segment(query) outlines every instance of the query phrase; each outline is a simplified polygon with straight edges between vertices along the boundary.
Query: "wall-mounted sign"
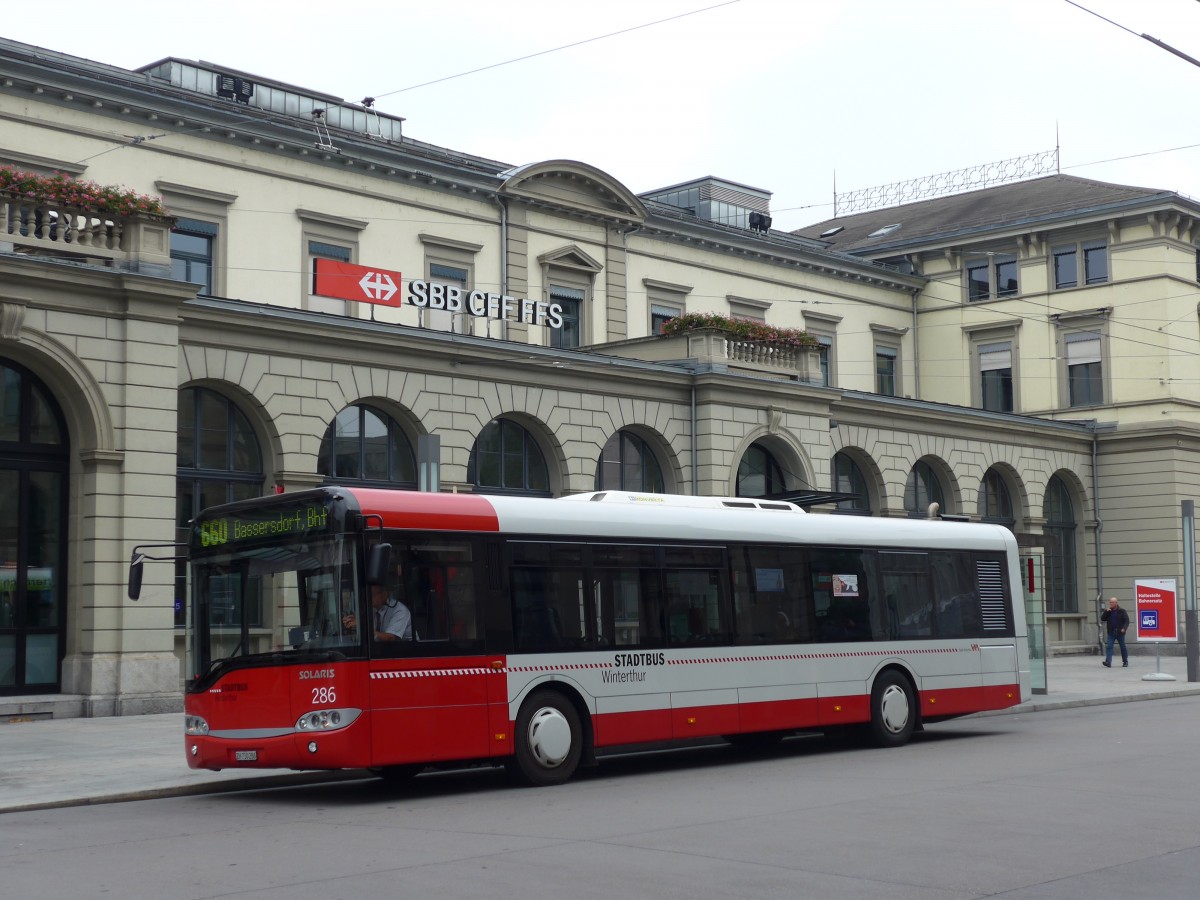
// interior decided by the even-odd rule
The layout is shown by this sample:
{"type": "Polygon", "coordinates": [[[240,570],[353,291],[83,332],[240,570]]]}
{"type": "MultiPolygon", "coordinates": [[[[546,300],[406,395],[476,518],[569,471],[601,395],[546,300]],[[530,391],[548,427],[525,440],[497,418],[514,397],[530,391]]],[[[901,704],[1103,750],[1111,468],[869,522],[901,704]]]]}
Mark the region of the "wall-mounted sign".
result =
{"type": "Polygon", "coordinates": [[[320,296],[397,307],[401,306],[401,291],[402,277],[400,272],[352,264],[324,258],[315,258],[314,263],[312,293],[320,296]]]}
{"type": "Polygon", "coordinates": [[[322,258],[315,258],[313,273],[313,293],[319,296],[398,307],[402,306],[402,300],[413,307],[465,314],[479,318],[506,319],[525,324],[557,329],[563,326],[562,304],[476,290],[467,291],[455,285],[411,278],[407,283],[407,290],[402,290],[401,272],[358,265],[322,258]]]}
{"type": "Polygon", "coordinates": [[[463,312],[475,317],[514,320],[520,323],[557,328],[563,327],[563,317],[561,304],[475,290],[466,291],[454,285],[420,280],[410,280],[408,287],[408,302],[413,306],[447,311],[453,313],[463,312]]]}
{"type": "Polygon", "coordinates": [[[1135,633],[1137,641],[1178,641],[1177,591],[1175,578],[1135,579],[1134,592],[1135,602],[1134,621],[1135,633]]]}

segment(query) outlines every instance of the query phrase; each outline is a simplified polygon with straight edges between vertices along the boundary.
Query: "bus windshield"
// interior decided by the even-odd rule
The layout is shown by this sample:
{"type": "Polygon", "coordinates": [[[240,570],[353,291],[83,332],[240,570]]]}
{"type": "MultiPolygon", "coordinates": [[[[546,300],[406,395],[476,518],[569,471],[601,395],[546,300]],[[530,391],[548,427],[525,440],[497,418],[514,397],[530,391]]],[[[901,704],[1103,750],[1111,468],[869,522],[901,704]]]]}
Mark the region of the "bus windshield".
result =
{"type": "Polygon", "coordinates": [[[192,559],[193,614],[190,623],[194,633],[191,645],[195,663],[193,673],[203,675],[222,662],[266,656],[276,662],[280,654],[336,653],[338,657],[360,656],[363,643],[358,627],[357,604],[359,576],[353,553],[354,543],[337,534],[281,543],[229,546],[192,559]]]}

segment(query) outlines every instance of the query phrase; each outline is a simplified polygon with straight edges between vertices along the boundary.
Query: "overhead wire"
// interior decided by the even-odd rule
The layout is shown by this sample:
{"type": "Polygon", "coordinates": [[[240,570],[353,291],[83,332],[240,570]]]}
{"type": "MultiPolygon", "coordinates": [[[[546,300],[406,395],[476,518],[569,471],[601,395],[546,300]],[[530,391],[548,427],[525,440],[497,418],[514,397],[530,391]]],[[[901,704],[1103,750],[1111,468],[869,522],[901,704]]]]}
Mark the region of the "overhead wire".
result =
{"type": "Polygon", "coordinates": [[[528,54],[518,57],[386,92],[373,94],[366,98],[373,102],[378,99],[452,80],[577,47],[673,21],[685,18],[741,2],[741,0],[726,0],[720,3],[645,23],[528,54]]]}

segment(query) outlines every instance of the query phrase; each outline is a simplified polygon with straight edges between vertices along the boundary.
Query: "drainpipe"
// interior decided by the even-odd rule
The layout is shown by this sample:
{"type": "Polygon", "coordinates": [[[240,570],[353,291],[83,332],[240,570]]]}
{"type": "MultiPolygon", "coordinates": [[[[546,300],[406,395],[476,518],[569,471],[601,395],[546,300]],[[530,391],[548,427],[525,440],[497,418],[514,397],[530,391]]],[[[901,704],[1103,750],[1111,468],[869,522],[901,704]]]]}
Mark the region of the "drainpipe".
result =
{"type": "Polygon", "coordinates": [[[696,433],[697,423],[695,373],[694,372],[690,395],[690,451],[692,496],[698,496],[698,474],[697,470],[696,433]]]}
{"type": "Polygon", "coordinates": [[[1093,503],[1096,523],[1095,534],[1096,581],[1097,589],[1095,601],[1098,649],[1102,652],[1104,648],[1104,641],[1101,627],[1100,618],[1103,601],[1103,574],[1101,534],[1103,529],[1103,521],[1100,514],[1100,508],[1098,488],[1097,457],[1097,420],[1092,420],[1088,427],[1092,434],[1091,455],[1093,503]]]}
{"type": "Polygon", "coordinates": [[[918,314],[918,296],[920,292],[919,288],[912,291],[912,322],[913,344],[914,374],[914,397],[918,400],[922,399],[920,387],[920,366],[919,343],[918,314]]]}
{"type": "MultiPolygon", "coordinates": [[[[501,252],[500,275],[500,292],[503,297],[508,294],[508,268],[507,261],[508,239],[508,216],[507,205],[504,198],[494,194],[492,198],[498,206],[500,211],[500,240],[501,252]]],[[[507,318],[501,318],[501,339],[508,339],[508,322],[507,318]]]]}

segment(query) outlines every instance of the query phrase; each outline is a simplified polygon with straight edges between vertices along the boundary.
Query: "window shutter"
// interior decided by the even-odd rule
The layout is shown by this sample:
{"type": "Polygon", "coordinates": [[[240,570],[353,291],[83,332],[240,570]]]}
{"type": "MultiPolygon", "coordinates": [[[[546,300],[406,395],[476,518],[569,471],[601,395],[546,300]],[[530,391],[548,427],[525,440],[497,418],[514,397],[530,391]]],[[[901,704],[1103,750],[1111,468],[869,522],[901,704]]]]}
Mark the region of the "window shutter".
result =
{"type": "Polygon", "coordinates": [[[1011,343],[1004,343],[984,344],[979,347],[980,372],[985,372],[1012,368],[1011,343]]]}
{"type": "Polygon", "coordinates": [[[584,290],[564,287],[555,285],[551,285],[549,291],[550,299],[555,300],[582,301],[586,298],[584,290]]]}
{"type": "Polygon", "coordinates": [[[218,228],[216,224],[199,220],[181,217],[176,220],[173,230],[186,233],[215,237],[218,233],[218,228]]]}
{"type": "Polygon", "coordinates": [[[351,262],[351,251],[349,248],[317,241],[309,241],[308,246],[308,251],[310,255],[334,260],[347,263],[351,262]]]}
{"type": "Polygon", "coordinates": [[[444,265],[436,263],[430,263],[430,278],[459,282],[466,285],[468,278],[468,270],[463,268],[444,265]]]}
{"type": "Polygon", "coordinates": [[[1065,335],[1067,362],[1069,366],[1101,362],[1101,343],[1099,334],[1090,332],[1081,332],[1065,335]]]}

